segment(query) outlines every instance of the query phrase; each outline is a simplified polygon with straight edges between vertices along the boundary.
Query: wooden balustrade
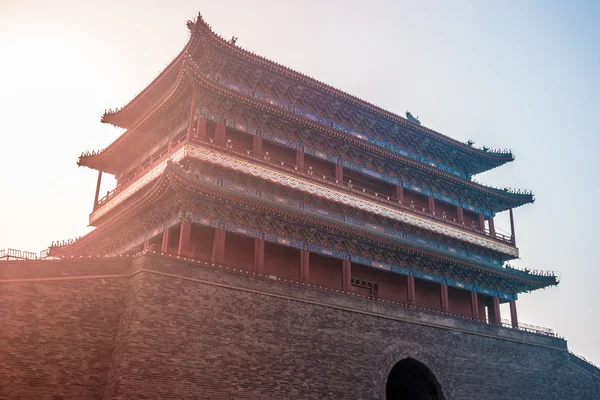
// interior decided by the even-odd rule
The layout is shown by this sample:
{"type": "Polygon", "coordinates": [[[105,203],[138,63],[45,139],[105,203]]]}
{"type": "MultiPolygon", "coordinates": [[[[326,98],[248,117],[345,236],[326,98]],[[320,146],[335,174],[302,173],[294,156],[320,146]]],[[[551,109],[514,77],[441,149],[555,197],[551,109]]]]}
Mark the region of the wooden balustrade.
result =
{"type": "Polygon", "coordinates": [[[268,152],[258,154],[249,149],[238,147],[227,141],[218,141],[211,139],[197,141],[204,143],[208,142],[212,146],[218,147],[240,156],[251,159],[256,162],[266,164],[271,167],[301,175],[317,181],[333,185],[344,190],[394,207],[403,209],[420,215],[447,223],[458,227],[467,230],[493,238],[506,243],[513,243],[513,238],[498,232],[492,232],[488,229],[482,229],[475,225],[471,226],[464,222],[460,222],[457,218],[451,217],[445,217],[443,213],[439,214],[434,213],[427,207],[420,206],[410,201],[405,201],[358,186],[350,180],[341,182],[334,177],[316,173],[312,169],[299,166],[288,162],[275,159],[268,152]]]}

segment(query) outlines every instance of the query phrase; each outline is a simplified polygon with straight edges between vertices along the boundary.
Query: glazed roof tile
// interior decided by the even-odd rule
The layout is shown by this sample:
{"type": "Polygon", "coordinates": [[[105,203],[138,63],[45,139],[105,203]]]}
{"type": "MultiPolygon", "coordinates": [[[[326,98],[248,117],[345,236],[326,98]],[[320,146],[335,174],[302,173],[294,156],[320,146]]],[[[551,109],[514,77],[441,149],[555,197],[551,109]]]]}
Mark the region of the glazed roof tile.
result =
{"type": "Polygon", "coordinates": [[[446,144],[461,152],[466,156],[476,157],[486,161],[486,166],[477,171],[470,171],[474,174],[499,166],[514,159],[513,154],[509,151],[493,151],[475,148],[433,130],[412,122],[405,118],[390,112],[324,83],[238,46],[226,40],[212,30],[200,14],[195,22],[187,21],[191,32],[190,39],[184,48],[177,56],[146,88],[131,101],[121,109],[105,113],[101,121],[125,128],[131,128],[135,120],[141,118],[142,111],[139,106],[150,96],[159,96],[154,89],[160,87],[161,82],[170,76],[185,56],[191,54],[200,41],[207,40],[224,50],[276,72],[315,88],[327,94],[343,100],[348,103],[409,128],[414,132],[424,135],[446,144]]]}

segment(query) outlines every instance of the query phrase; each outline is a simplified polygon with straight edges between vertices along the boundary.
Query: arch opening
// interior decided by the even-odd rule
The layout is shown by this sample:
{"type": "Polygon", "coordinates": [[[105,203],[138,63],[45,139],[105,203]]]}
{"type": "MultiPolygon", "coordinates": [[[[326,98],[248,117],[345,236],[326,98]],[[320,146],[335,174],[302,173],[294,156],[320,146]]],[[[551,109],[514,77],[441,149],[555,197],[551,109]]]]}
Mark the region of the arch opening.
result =
{"type": "Polygon", "coordinates": [[[386,400],[444,400],[440,385],[433,373],[429,368],[417,360],[411,358],[407,358],[400,361],[394,365],[389,374],[386,385],[386,400]]]}

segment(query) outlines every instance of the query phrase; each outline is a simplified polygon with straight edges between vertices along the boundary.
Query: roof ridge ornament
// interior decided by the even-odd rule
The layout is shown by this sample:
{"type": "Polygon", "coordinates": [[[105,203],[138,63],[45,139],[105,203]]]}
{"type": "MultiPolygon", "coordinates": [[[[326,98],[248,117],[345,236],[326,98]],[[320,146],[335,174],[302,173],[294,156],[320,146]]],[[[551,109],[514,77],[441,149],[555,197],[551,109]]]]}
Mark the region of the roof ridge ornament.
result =
{"type": "Polygon", "coordinates": [[[415,117],[410,113],[412,112],[406,111],[406,118],[411,122],[416,124],[420,126],[421,124],[419,117],[415,117]]]}

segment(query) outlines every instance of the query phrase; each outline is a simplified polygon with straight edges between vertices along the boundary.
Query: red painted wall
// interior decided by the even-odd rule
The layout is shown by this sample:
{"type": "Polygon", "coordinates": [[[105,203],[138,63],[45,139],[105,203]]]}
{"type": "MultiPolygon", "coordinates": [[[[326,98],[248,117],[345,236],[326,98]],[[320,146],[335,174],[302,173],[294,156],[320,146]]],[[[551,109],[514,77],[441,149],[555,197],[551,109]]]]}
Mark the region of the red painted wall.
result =
{"type": "Polygon", "coordinates": [[[440,216],[445,212],[448,219],[453,219],[458,220],[457,208],[456,206],[447,204],[438,200],[435,201],[435,205],[436,215],[440,216]]]}
{"type": "Polygon", "coordinates": [[[177,249],[179,245],[179,239],[181,226],[180,224],[170,229],[169,240],[169,247],[173,249],[177,249]]]}
{"type": "Polygon", "coordinates": [[[343,261],[339,259],[336,259],[313,253],[311,253],[309,257],[309,273],[310,283],[318,285],[321,285],[336,289],[342,289],[342,267],[343,261]]]}
{"type": "MultiPolygon", "coordinates": [[[[213,243],[214,239],[214,228],[200,225],[192,224],[191,232],[190,237],[190,249],[194,251],[195,253],[204,257],[208,258],[212,256],[213,243]]],[[[177,236],[179,233],[177,231],[177,236]]]]}
{"type": "Polygon", "coordinates": [[[149,240],[150,245],[153,245],[159,249],[160,249],[162,244],[162,240],[163,234],[161,233],[149,240]]]}
{"type": "Polygon", "coordinates": [[[473,223],[476,228],[480,228],[479,219],[479,215],[469,211],[468,210],[464,210],[463,212],[465,225],[469,226],[470,228],[472,221],[473,223]]]}
{"type": "Polygon", "coordinates": [[[300,250],[295,248],[287,247],[279,245],[269,242],[265,242],[265,258],[264,273],[286,279],[299,280],[300,276],[300,250]]]}
{"type": "Polygon", "coordinates": [[[429,208],[429,201],[428,197],[416,192],[410,190],[404,189],[404,195],[403,193],[404,200],[408,205],[412,201],[413,201],[415,205],[415,207],[421,207],[427,209],[429,208]]]}
{"type": "Polygon", "coordinates": [[[226,232],[225,241],[225,263],[247,270],[253,270],[254,256],[254,238],[234,234],[230,232],[226,232]]]}
{"type": "Polygon", "coordinates": [[[226,128],[226,140],[231,140],[231,142],[237,151],[240,148],[252,150],[252,136],[235,130],[230,128],[226,128]]]}
{"type": "Polygon", "coordinates": [[[335,178],[335,165],[332,163],[312,156],[305,153],[305,158],[304,162],[305,168],[312,167],[313,173],[315,175],[325,175],[326,177],[330,177],[335,178]]]}
{"type": "MultiPolygon", "coordinates": [[[[387,300],[405,303],[407,302],[407,277],[390,272],[384,270],[353,263],[351,269],[351,275],[353,279],[358,279],[370,282],[377,283],[379,286],[379,298],[387,300]]],[[[353,288],[354,291],[361,292],[358,288],[353,288]]]]}
{"type": "Polygon", "coordinates": [[[469,291],[453,287],[448,287],[449,310],[450,312],[468,317],[471,317],[472,313],[471,308],[471,292],[469,291]]]}
{"type": "Polygon", "coordinates": [[[216,127],[216,123],[212,121],[207,121],[207,135],[209,138],[213,138],[215,137],[216,127]]]}
{"type": "Polygon", "coordinates": [[[415,300],[417,305],[436,310],[441,310],[441,289],[439,283],[431,282],[415,278],[415,300]]]}
{"type": "Polygon", "coordinates": [[[345,169],[344,172],[344,181],[348,182],[350,179],[355,187],[360,187],[391,197],[396,198],[396,187],[392,185],[380,180],[351,170],[345,169]]]}
{"type": "Polygon", "coordinates": [[[271,160],[283,161],[288,164],[295,165],[296,161],[296,154],[295,150],[276,145],[271,142],[263,141],[263,154],[268,152],[271,160]]]}

